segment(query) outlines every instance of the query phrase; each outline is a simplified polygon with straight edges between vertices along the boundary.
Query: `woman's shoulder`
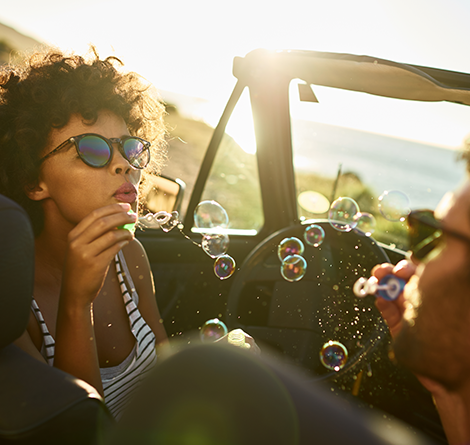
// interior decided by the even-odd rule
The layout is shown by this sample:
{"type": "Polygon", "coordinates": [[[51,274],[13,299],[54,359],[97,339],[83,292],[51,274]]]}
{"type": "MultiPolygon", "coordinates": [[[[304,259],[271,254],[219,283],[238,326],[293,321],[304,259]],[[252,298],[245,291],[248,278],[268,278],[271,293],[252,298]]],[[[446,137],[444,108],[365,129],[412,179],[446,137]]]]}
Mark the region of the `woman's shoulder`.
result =
{"type": "Polygon", "coordinates": [[[124,256],[125,262],[137,289],[140,287],[140,283],[144,282],[150,279],[150,267],[145,249],[144,248],[140,241],[134,238],[130,243],[123,247],[122,252],[124,256]]]}
{"type": "Polygon", "coordinates": [[[124,255],[126,262],[128,266],[135,265],[144,265],[148,264],[147,254],[142,244],[138,239],[134,238],[133,240],[129,242],[126,246],[123,247],[122,251],[124,255]]]}

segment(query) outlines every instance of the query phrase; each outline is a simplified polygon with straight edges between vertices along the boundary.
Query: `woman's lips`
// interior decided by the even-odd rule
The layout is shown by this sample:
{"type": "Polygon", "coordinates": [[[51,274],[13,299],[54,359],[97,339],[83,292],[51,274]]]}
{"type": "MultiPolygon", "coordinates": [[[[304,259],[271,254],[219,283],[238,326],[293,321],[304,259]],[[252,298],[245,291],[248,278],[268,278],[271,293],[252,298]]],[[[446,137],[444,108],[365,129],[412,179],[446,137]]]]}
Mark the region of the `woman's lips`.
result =
{"type": "Polygon", "coordinates": [[[130,183],[124,183],[116,190],[113,196],[120,202],[123,202],[131,204],[135,202],[137,198],[137,191],[134,185],[130,183]]]}

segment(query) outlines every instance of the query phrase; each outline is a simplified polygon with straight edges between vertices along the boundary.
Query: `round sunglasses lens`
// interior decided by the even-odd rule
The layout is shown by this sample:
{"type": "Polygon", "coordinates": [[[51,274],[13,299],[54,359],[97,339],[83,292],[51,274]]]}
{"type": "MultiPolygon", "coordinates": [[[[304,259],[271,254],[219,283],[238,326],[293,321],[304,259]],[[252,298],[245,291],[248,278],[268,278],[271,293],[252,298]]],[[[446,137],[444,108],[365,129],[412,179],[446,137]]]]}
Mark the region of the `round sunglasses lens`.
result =
{"type": "Polygon", "coordinates": [[[148,164],[150,160],[150,152],[140,140],[131,138],[125,141],[123,145],[123,149],[130,164],[135,167],[140,169],[145,168],[148,164]]]}
{"type": "Polygon", "coordinates": [[[96,167],[103,167],[109,161],[111,154],[110,148],[106,142],[102,139],[96,136],[84,136],[79,142],[78,146],[80,155],[84,162],[91,166],[96,167]]]}

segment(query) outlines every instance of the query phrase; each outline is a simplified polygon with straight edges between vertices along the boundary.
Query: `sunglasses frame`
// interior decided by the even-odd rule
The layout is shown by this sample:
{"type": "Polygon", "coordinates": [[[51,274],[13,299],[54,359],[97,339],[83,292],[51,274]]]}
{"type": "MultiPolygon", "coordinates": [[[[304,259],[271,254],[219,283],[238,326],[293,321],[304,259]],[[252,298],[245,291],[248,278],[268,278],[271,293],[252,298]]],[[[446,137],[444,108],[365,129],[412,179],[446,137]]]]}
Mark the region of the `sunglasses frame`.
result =
{"type": "Polygon", "coordinates": [[[409,239],[410,243],[410,250],[415,258],[421,261],[433,251],[439,244],[444,234],[451,236],[467,243],[470,245],[470,236],[445,228],[434,216],[434,211],[426,209],[422,210],[414,210],[409,214],[407,218],[409,239]],[[413,230],[418,223],[435,230],[429,233],[428,236],[423,237],[413,236],[413,230]],[[419,242],[414,242],[419,238],[420,238],[419,242]]]}
{"type": "Polygon", "coordinates": [[[86,133],[80,135],[71,137],[40,159],[40,163],[56,153],[69,144],[73,143],[76,149],[78,155],[83,162],[87,165],[94,168],[103,168],[109,164],[113,156],[114,144],[118,144],[118,149],[121,154],[129,163],[133,168],[140,169],[144,169],[150,162],[150,150],[151,143],[141,138],[134,136],[123,136],[120,138],[107,138],[101,135],[94,133],[86,133]],[[98,166],[89,163],[82,155],[79,150],[79,144],[80,140],[88,136],[94,136],[99,138],[106,142],[110,149],[110,154],[109,158],[105,164],[98,166]],[[125,153],[123,144],[130,139],[135,139],[141,142],[144,147],[144,151],[148,151],[148,161],[145,166],[141,167],[133,165],[125,153]]]}

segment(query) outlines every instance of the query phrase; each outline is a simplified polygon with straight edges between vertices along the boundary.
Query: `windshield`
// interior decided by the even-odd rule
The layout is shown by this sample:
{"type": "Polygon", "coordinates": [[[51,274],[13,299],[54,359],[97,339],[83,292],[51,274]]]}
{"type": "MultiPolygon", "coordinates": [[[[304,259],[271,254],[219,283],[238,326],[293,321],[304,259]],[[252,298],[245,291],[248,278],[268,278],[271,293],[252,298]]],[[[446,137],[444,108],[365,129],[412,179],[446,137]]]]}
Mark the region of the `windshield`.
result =
{"type": "Polygon", "coordinates": [[[369,214],[358,227],[378,240],[406,250],[406,224],[401,216],[390,214],[401,209],[404,216],[409,209],[422,208],[434,209],[445,193],[458,187],[465,177],[465,163],[458,160],[458,152],[469,129],[463,124],[470,121],[470,107],[456,104],[429,102],[413,102],[324,87],[301,85],[300,90],[305,98],[305,87],[310,88],[310,102],[300,101],[299,88],[300,80],[292,80],[290,87],[290,103],[293,151],[299,214],[302,219],[327,218],[329,206],[339,197],[351,197],[358,205],[360,212],[369,214]]]}

